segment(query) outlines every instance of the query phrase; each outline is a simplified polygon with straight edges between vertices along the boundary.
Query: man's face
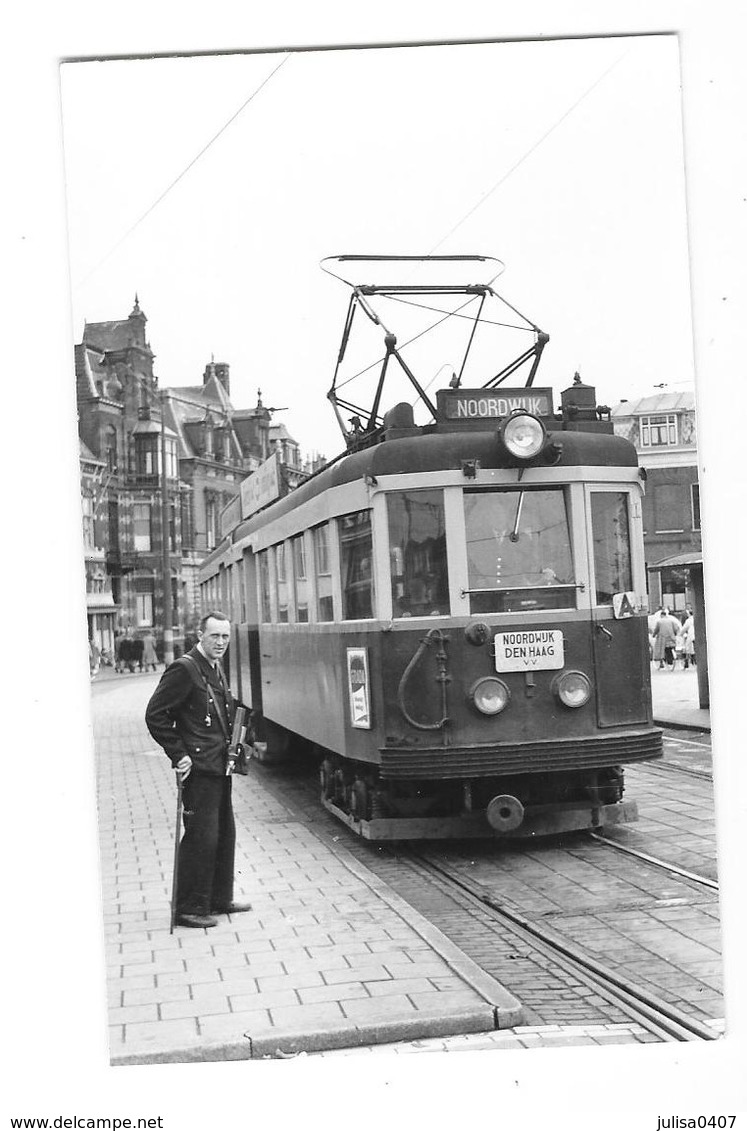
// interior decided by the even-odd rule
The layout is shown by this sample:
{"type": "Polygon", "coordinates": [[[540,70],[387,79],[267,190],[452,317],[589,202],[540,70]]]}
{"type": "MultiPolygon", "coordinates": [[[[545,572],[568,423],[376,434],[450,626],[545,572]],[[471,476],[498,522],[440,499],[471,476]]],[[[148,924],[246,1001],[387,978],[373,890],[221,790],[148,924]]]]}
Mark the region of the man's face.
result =
{"type": "Polygon", "coordinates": [[[212,661],[221,659],[227,649],[230,639],[230,625],[228,621],[210,617],[206,622],[204,630],[198,632],[199,639],[206,656],[212,661]]]}

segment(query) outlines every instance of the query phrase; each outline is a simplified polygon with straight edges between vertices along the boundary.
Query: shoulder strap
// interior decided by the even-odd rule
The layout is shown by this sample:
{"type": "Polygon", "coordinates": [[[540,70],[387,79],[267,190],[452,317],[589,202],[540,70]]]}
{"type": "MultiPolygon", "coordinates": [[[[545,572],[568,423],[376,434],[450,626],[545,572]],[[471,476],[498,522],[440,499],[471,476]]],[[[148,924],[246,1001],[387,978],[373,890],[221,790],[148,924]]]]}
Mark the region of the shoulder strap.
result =
{"type": "Polygon", "coordinates": [[[198,665],[191,656],[185,654],[174,661],[175,663],[180,665],[188,671],[193,683],[199,688],[207,687],[207,680],[200,670],[198,665]]]}

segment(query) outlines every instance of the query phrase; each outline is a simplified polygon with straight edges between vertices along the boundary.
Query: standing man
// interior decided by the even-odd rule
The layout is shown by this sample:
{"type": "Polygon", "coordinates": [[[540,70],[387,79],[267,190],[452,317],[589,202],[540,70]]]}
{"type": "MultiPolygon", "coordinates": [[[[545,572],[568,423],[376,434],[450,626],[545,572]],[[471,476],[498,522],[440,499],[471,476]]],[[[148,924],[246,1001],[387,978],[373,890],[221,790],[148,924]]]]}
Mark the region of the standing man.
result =
{"type": "Polygon", "coordinates": [[[230,642],[230,624],[224,613],[210,610],[200,621],[197,645],[167,668],[147,707],[145,720],[152,737],[161,745],[183,781],[184,819],[185,830],[180,849],[177,883],[176,920],[179,925],[198,928],[218,925],[214,914],[248,912],[252,905],[233,900],[235,829],[231,798],[232,777],[226,774],[228,748],[236,705],[219,664],[230,642]]]}

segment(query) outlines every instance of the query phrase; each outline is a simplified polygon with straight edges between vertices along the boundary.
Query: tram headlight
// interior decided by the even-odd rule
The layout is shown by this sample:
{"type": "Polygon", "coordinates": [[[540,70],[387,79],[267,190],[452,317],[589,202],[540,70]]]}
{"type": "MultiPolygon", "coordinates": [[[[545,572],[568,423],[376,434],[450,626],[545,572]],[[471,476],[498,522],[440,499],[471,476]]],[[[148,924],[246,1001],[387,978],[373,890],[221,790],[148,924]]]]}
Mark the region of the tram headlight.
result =
{"type": "Polygon", "coordinates": [[[510,699],[510,692],[505,683],[494,677],[484,677],[476,682],[470,689],[468,697],[478,711],[486,715],[493,716],[498,714],[505,709],[510,699]]]}
{"type": "Polygon", "coordinates": [[[591,694],[591,684],[586,675],[578,671],[568,671],[556,677],[553,682],[552,689],[555,695],[565,706],[575,708],[582,707],[589,701],[591,694]]]}
{"type": "Polygon", "coordinates": [[[544,446],[546,439],[546,431],[542,422],[534,415],[518,410],[508,417],[499,430],[499,437],[506,449],[512,456],[524,460],[528,460],[537,456],[544,446]]]}

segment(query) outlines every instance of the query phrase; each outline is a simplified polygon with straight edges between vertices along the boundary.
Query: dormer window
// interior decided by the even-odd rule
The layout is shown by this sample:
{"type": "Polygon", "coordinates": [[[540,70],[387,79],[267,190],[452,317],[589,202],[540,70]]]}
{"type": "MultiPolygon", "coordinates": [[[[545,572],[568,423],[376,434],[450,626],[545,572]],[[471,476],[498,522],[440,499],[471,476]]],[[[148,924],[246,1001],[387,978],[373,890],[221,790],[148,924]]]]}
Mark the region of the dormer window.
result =
{"type": "Polygon", "coordinates": [[[661,414],[657,415],[644,416],[640,417],[640,443],[642,447],[674,446],[678,444],[677,414],[661,414]]]}

